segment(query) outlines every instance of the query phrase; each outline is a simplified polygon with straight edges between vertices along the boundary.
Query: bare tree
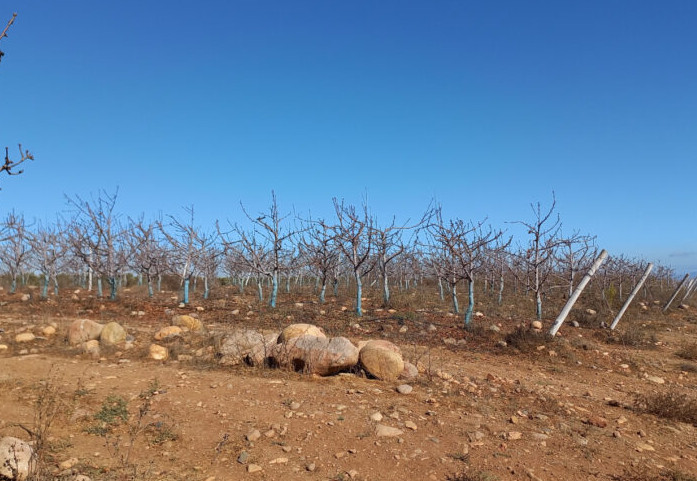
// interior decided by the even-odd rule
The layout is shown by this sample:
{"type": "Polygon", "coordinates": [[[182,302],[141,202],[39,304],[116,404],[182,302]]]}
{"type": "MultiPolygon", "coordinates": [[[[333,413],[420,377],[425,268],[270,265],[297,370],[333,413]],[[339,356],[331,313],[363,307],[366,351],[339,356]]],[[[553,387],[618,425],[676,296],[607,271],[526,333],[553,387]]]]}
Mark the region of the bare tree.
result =
{"type": "Polygon", "coordinates": [[[277,301],[279,278],[282,267],[284,244],[294,236],[296,232],[288,227],[284,222],[288,216],[280,216],[275,192],[272,190],[272,202],[267,213],[263,212],[256,218],[250,216],[242,205],[243,212],[252,223],[254,232],[250,240],[250,236],[241,231],[238,232],[246,253],[251,257],[250,267],[254,268],[258,273],[268,277],[272,284],[269,306],[275,309],[277,301]],[[261,243],[257,243],[257,238],[261,243]]]}
{"type": "MultiPolygon", "coordinates": [[[[23,150],[21,144],[18,144],[19,148],[19,158],[16,160],[12,160],[9,155],[9,149],[5,147],[5,156],[4,163],[0,167],[0,174],[4,172],[9,175],[19,175],[23,173],[23,170],[16,170],[16,168],[27,160],[34,160],[33,155],[27,150],[23,150]]],[[[0,41],[4,38],[8,37],[7,33],[17,17],[17,13],[13,13],[12,17],[8,22],[6,26],[0,35],[0,41]]],[[[5,53],[1,50],[0,50],[0,62],[5,53]]]]}
{"type": "Polygon", "coordinates": [[[522,258],[533,277],[530,287],[535,295],[537,319],[542,320],[542,294],[553,271],[552,263],[554,259],[555,252],[560,243],[560,237],[561,221],[558,214],[553,216],[556,204],[556,199],[553,192],[552,197],[552,203],[549,209],[543,211],[540,203],[531,204],[534,216],[533,222],[519,221],[515,222],[526,227],[530,236],[527,250],[525,250],[522,258]]]}
{"type": "Polygon", "coordinates": [[[442,271],[450,286],[451,294],[453,298],[453,308],[456,314],[460,312],[457,297],[457,283],[462,280],[466,280],[468,284],[468,304],[464,321],[466,327],[470,325],[474,306],[474,283],[475,275],[482,265],[488,246],[503,235],[503,231],[494,231],[491,227],[483,228],[483,222],[475,223],[465,222],[459,219],[444,222],[442,216],[442,210],[439,206],[434,212],[434,220],[428,225],[428,230],[442,266],[442,271]]]}
{"type": "Polygon", "coordinates": [[[325,302],[326,290],[329,278],[335,274],[337,266],[339,263],[339,251],[335,241],[335,235],[333,229],[322,220],[316,221],[309,220],[309,226],[304,229],[304,234],[300,237],[299,245],[303,256],[306,260],[308,267],[320,282],[319,302],[322,304],[325,302]]]}
{"type": "Polygon", "coordinates": [[[158,292],[160,289],[162,276],[167,270],[168,266],[167,261],[168,257],[166,248],[157,234],[156,224],[152,222],[146,223],[142,217],[137,221],[129,219],[129,224],[127,240],[132,256],[130,262],[130,266],[140,276],[145,276],[148,293],[148,297],[153,297],[154,293],[153,285],[153,281],[156,277],[158,292]]]}
{"type": "Polygon", "coordinates": [[[118,194],[118,188],[115,193],[111,195],[102,190],[97,197],[86,200],[78,196],[74,198],[67,198],[68,204],[74,208],[75,215],[69,229],[69,243],[74,254],[93,271],[98,274],[98,296],[102,296],[101,280],[102,276],[106,278],[110,288],[110,300],[116,299],[118,277],[127,266],[129,252],[126,246],[125,228],[121,224],[117,215],[114,211],[118,194]]]}
{"type": "Polygon", "coordinates": [[[15,293],[17,286],[17,277],[28,267],[28,263],[32,248],[32,234],[27,228],[23,214],[18,215],[13,211],[8,213],[2,224],[2,239],[0,239],[0,261],[7,269],[10,275],[11,281],[10,293],[15,293]]]}
{"type": "Polygon", "coordinates": [[[39,225],[31,239],[32,249],[31,263],[33,268],[37,270],[43,277],[43,283],[41,293],[42,298],[48,297],[48,287],[50,282],[53,281],[54,291],[54,295],[58,295],[58,273],[63,268],[64,260],[68,252],[69,246],[59,223],[55,226],[45,226],[39,225]]]}
{"type": "Polygon", "coordinates": [[[190,285],[197,268],[196,262],[197,258],[197,243],[199,235],[198,230],[194,222],[194,206],[184,208],[186,220],[182,220],[170,215],[168,224],[158,221],[158,228],[165,238],[169,246],[170,255],[168,264],[172,272],[179,276],[180,280],[180,285],[183,289],[182,303],[189,304],[189,297],[190,285]]]}
{"type": "Polygon", "coordinates": [[[338,224],[332,226],[338,247],[351,267],[356,285],[356,302],[355,311],[358,316],[362,316],[362,278],[374,269],[375,263],[371,258],[374,248],[374,235],[373,220],[369,213],[365,202],[360,212],[352,205],[346,205],[342,200],[340,204],[336,198],[333,201],[338,224]]]}
{"type": "Polygon", "coordinates": [[[559,248],[555,252],[555,259],[560,270],[560,274],[567,284],[568,288],[568,295],[571,296],[574,290],[574,284],[576,276],[579,272],[589,267],[593,260],[597,257],[596,253],[597,249],[594,245],[595,236],[585,235],[575,232],[570,237],[565,237],[560,233],[558,244],[559,248]]]}

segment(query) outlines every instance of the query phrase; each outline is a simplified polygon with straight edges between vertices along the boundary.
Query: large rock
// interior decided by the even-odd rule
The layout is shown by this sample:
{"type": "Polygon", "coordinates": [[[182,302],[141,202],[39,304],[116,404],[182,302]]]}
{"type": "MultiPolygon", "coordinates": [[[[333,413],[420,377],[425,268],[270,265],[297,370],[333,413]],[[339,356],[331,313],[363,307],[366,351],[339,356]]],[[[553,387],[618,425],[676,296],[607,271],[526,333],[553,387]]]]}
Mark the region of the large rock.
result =
{"type": "Polygon", "coordinates": [[[389,350],[401,355],[401,349],[396,345],[391,342],[386,340],[381,340],[376,340],[360,341],[358,344],[359,351],[366,347],[373,348],[380,348],[389,350]]]}
{"type": "Polygon", "coordinates": [[[165,326],[158,331],[154,336],[154,340],[160,341],[164,339],[170,339],[181,335],[182,331],[181,327],[177,326],[165,326]]]}
{"type": "Polygon", "coordinates": [[[282,331],[278,337],[278,343],[283,343],[288,341],[291,339],[306,335],[322,338],[326,338],[324,332],[317,326],[311,324],[301,323],[293,324],[288,326],[282,331]]]}
{"type": "Polygon", "coordinates": [[[225,365],[237,365],[243,362],[247,362],[253,365],[263,365],[265,358],[269,355],[277,341],[277,334],[265,334],[259,331],[252,329],[240,329],[223,338],[218,349],[219,363],[225,365]]]}
{"type": "Polygon", "coordinates": [[[17,438],[7,436],[0,439],[0,478],[15,481],[20,481],[27,480],[35,469],[35,465],[32,447],[27,443],[17,438]]]}
{"type": "Polygon", "coordinates": [[[276,363],[281,367],[286,367],[298,371],[325,376],[335,374],[341,371],[351,368],[357,364],[359,351],[349,340],[343,337],[330,338],[308,335],[304,335],[291,339],[284,343],[277,345],[272,356],[276,363]]]}
{"type": "Polygon", "coordinates": [[[90,340],[97,340],[100,338],[101,332],[104,326],[94,321],[86,319],[74,321],[69,327],[68,332],[68,340],[70,345],[77,345],[90,340]]]}
{"type": "Polygon", "coordinates": [[[80,350],[85,353],[90,355],[95,358],[100,358],[100,342],[95,339],[92,340],[86,341],[80,344],[80,350]]]}
{"type": "Polygon", "coordinates": [[[187,315],[175,315],[172,320],[172,325],[186,328],[193,332],[198,332],[202,330],[203,326],[200,320],[194,317],[187,315]]]}
{"type": "Polygon", "coordinates": [[[389,346],[373,342],[368,342],[360,351],[359,356],[360,362],[366,372],[377,379],[386,380],[395,380],[404,372],[404,362],[401,355],[389,346]]]}
{"type": "Polygon", "coordinates": [[[33,333],[29,332],[22,332],[24,333],[17,334],[15,337],[15,342],[20,343],[25,342],[29,342],[33,341],[37,338],[36,337],[33,333]]]}
{"type": "Polygon", "coordinates": [[[169,352],[167,348],[156,344],[151,344],[149,347],[149,358],[156,360],[165,360],[169,358],[169,352]]]}
{"type": "Polygon", "coordinates": [[[119,323],[115,322],[110,322],[103,327],[100,336],[100,343],[107,346],[114,345],[125,342],[126,338],[126,331],[119,323]]]}

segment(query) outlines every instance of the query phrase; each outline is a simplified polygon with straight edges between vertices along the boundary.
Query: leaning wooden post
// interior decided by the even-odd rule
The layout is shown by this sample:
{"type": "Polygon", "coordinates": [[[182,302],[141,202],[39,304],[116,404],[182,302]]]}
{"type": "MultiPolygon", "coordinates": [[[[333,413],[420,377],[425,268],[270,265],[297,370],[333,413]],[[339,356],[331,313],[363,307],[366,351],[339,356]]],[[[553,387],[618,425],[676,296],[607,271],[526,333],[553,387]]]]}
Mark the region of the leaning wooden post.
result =
{"type": "Polygon", "coordinates": [[[573,306],[592,277],[607,257],[608,253],[605,249],[603,249],[586,274],[577,286],[573,293],[568,300],[549,332],[549,336],[555,336],[557,332],[565,320],[573,306]]]}
{"type": "Polygon", "coordinates": [[[625,302],[621,309],[613,321],[610,327],[611,330],[614,330],[616,326],[622,317],[629,306],[633,299],[639,291],[648,277],[653,267],[653,263],[649,263],[647,267],[642,276],[625,302]]]}
{"type": "Polygon", "coordinates": [[[683,286],[687,281],[689,277],[689,273],[684,275],[684,277],[677,287],[669,300],[664,307],[663,306],[662,312],[666,312],[671,304],[677,296],[677,295],[683,286]]]}

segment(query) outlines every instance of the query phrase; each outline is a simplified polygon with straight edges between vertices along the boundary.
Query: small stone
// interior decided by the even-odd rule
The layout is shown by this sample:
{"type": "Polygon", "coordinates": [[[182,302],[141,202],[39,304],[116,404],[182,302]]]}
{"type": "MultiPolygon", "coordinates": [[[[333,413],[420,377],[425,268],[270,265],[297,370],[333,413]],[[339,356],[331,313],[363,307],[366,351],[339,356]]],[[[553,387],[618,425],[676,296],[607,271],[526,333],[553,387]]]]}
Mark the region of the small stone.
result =
{"type": "Polygon", "coordinates": [[[370,415],[370,419],[375,422],[379,422],[383,420],[383,416],[380,412],[376,412],[370,415]]]}
{"type": "Polygon", "coordinates": [[[53,326],[49,326],[51,325],[47,326],[42,329],[42,334],[43,332],[44,336],[50,336],[55,334],[56,332],[56,328],[53,326]]]}
{"type": "Polygon", "coordinates": [[[249,456],[249,453],[245,451],[242,451],[239,455],[237,459],[237,462],[241,464],[246,464],[248,460],[249,456]]]}
{"type": "Polygon", "coordinates": [[[522,438],[522,434],[521,432],[511,431],[513,432],[508,432],[506,435],[506,439],[511,440],[518,440],[522,438]]]}
{"type": "Polygon", "coordinates": [[[314,472],[316,469],[316,465],[315,463],[311,463],[306,466],[306,470],[310,472],[314,472]]]}
{"type": "Polygon", "coordinates": [[[665,382],[666,381],[662,378],[658,376],[647,376],[646,379],[651,382],[658,384],[664,384],[665,382]]]}
{"type": "Polygon", "coordinates": [[[260,466],[255,464],[249,464],[247,467],[247,472],[249,473],[253,473],[260,472],[264,469],[260,466]]]}
{"type": "Polygon", "coordinates": [[[407,421],[403,424],[405,424],[405,427],[414,431],[418,429],[417,425],[412,421],[407,421]]]}
{"type": "Polygon", "coordinates": [[[605,428],[608,424],[608,420],[604,418],[599,416],[590,416],[585,422],[586,424],[594,426],[601,428],[605,428]]]}
{"type": "Polygon", "coordinates": [[[379,437],[396,437],[402,435],[403,431],[397,428],[392,427],[380,424],[376,425],[376,435],[379,437]]]}
{"type": "Polygon", "coordinates": [[[22,332],[24,333],[17,334],[15,337],[15,342],[19,343],[24,342],[30,342],[35,340],[36,338],[34,334],[30,332],[22,332]]]}
{"type": "Polygon", "coordinates": [[[399,385],[396,389],[398,393],[405,395],[409,394],[413,391],[413,387],[411,385],[407,384],[401,384],[403,385],[399,385]]]}
{"type": "Polygon", "coordinates": [[[500,332],[500,327],[494,324],[493,324],[489,326],[489,330],[493,332],[500,332]]]}
{"type": "Polygon", "coordinates": [[[74,457],[72,457],[67,460],[60,463],[59,465],[59,469],[63,470],[67,470],[72,468],[73,467],[79,463],[78,459],[74,457]]]}
{"type": "Polygon", "coordinates": [[[640,442],[636,444],[636,449],[638,452],[649,451],[655,451],[655,448],[649,444],[641,442],[640,442]]]}
{"type": "Polygon", "coordinates": [[[246,435],[246,440],[252,442],[259,440],[261,438],[261,434],[259,430],[255,429],[251,431],[246,435]]]}
{"type": "Polygon", "coordinates": [[[284,464],[288,463],[289,459],[284,457],[279,457],[269,461],[269,464],[284,464]]]}

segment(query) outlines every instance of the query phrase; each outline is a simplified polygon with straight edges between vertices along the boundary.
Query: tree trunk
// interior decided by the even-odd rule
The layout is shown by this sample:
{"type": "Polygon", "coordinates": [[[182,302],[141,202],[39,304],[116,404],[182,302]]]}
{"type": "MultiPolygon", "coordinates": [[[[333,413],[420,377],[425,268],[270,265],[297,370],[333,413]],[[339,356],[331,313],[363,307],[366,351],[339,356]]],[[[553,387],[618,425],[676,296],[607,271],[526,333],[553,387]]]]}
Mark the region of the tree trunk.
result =
{"type": "Polygon", "coordinates": [[[468,327],[471,323],[474,305],[474,282],[470,279],[468,282],[468,306],[465,315],[465,327],[468,327]]]}
{"type": "Polygon", "coordinates": [[[356,313],[358,316],[362,316],[362,282],[360,274],[357,270],[354,271],[354,275],[356,283],[356,313]]]}

